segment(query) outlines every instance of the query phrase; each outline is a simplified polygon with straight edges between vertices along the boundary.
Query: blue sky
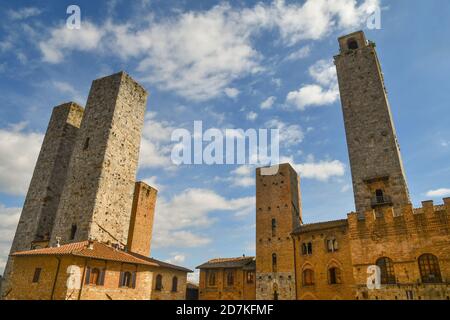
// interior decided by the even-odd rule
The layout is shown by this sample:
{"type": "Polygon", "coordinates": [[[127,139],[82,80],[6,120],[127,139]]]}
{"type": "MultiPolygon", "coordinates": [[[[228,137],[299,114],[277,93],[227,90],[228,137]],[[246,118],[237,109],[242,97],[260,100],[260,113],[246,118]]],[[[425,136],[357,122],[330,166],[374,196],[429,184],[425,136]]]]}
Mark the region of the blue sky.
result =
{"type": "Polygon", "coordinates": [[[450,194],[450,133],[448,112],[450,97],[449,83],[450,65],[449,19],[450,3],[439,0],[421,1],[334,0],[282,1],[156,1],[75,1],[81,9],[81,30],[70,30],[65,27],[66,9],[74,1],[1,1],[0,9],[0,271],[4,264],[52,107],[71,99],[85,106],[91,80],[123,69],[145,86],[150,93],[144,130],[138,178],[159,188],[152,256],[190,267],[214,257],[248,255],[254,254],[254,168],[236,165],[195,165],[176,167],[170,163],[171,133],[174,128],[193,129],[193,120],[203,120],[203,128],[279,128],[282,138],[280,152],[301,174],[303,218],[305,223],[344,218],[354,207],[344,128],[332,58],[338,51],[337,36],[363,28],[367,37],[376,43],[386,81],[412,199],[417,207],[421,200],[432,199],[439,203],[450,194]],[[366,24],[369,9],[379,4],[381,8],[381,29],[369,30],[366,24]]]}

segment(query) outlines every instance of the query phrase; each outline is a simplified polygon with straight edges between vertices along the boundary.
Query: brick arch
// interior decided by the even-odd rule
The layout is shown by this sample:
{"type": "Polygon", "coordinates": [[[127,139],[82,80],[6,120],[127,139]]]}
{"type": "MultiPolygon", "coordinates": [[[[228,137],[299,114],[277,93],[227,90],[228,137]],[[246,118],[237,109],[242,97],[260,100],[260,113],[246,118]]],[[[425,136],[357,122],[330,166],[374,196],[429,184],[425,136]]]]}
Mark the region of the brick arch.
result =
{"type": "Polygon", "coordinates": [[[331,267],[339,267],[337,268],[342,269],[342,263],[338,260],[334,258],[331,258],[328,262],[327,267],[326,265],[327,270],[331,267]]]}
{"type": "Polygon", "coordinates": [[[314,270],[314,266],[309,262],[307,261],[303,263],[301,267],[301,269],[302,271],[306,269],[310,269],[314,270]]]}
{"type": "Polygon", "coordinates": [[[302,295],[301,295],[299,299],[302,300],[318,300],[318,299],[314,294],[310,293],[306,293],[302,295]]]}

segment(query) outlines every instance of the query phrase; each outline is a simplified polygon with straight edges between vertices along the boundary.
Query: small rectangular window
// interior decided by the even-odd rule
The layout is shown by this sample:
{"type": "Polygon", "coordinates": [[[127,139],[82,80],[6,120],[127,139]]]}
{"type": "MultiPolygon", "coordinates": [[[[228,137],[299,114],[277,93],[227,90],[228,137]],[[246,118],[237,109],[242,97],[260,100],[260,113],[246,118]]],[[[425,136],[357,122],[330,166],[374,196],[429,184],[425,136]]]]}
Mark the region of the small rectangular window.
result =
{"type": "Polygon", "coordinates": [[[34,272],[33,279],[33,281],[31,282],[35,283],[39,282],[40,276],[42,269],[43,268],[36,268],[34,272]]]}

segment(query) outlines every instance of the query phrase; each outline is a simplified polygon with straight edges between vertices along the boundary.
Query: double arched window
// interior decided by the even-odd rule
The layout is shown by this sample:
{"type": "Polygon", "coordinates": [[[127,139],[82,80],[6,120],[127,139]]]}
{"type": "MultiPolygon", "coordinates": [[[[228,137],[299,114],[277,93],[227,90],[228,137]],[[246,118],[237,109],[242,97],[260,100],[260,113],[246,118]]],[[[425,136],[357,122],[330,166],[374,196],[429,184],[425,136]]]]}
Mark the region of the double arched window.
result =
{"type": "Polygon", "coordinates": [[[381,284],[394,284],[396,283],[396,279],[394,269],[393,262],[390,258],[386,257],[381,257],[383,258],[379,258],[376,262],[376,265],[380,268],[381,274],[381,284]]]}
{"type": "Polygon", "coordinates": [[[303,281],[303,285],[305,286],[309,286],[314,285],[314,271],[311,269],[304,269],[302,275],[303,281]]]}
{"type": "Polygon", "coordinates": [[[438,283],[442,282],[439,264],[437,257],[431,254],[422,254],[418,260],[421,278],[423,283],[438,283]]]}
{"type": "Polygon", "coordinates": [[[334,252],[338,250],[338,244],[337,240],[333,237],[326,239],[326,248],[328,252],[334,252]]]}

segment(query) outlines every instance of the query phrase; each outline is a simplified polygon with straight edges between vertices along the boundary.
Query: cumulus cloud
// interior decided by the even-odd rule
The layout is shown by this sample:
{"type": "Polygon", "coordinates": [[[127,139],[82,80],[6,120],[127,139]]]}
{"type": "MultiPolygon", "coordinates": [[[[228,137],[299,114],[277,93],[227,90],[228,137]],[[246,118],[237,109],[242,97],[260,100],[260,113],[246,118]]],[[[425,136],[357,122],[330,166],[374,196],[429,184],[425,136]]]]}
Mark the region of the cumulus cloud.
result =
{"type": "Polygon", "coordinates": [[[173,144],[171,141],[171,135],[174,129],[168,121],[157,121],[155,112],[150,112],[146,114],[142,134],[139,159],[139,168],[173,168],[170,156],[173,144]]]}
{"type": "Polygon", "coordinates": [[[254,209],[254,197],[247,197],[231,199],[227,199],[223,197],[211,190],[190,188],[168,200],[164,198],[159,198],[156,205],[155,224],[153,242],[155,247],[196,247],[208,244],[212,240],[199,231],[205,230],[218,219],[210,215],[214,212],[232,212],[236,215],[247,213],[254,209]]]}
{"type": "Polygon", "coordinates": [[[427,196],[436,198],[439,197],[446,197],[450,196],[450,189],[448,188],[439,188],[441,189],[429,190],[426,194],[427,196]]]}
{"type": "Polygon", "coordinates": [[[298,144],[302,142],[304,138],[304,133],[299,125],[290,125],[283,122],[277,119],[273,119],[265,123],[265,127],[270,128],[279,129],[280,144],[289,147],[298,144]]]}
{"type": "Polygon", "coordinates": [[[314,84],[308,84],[303,86],[297,90],[289,92],[286,98],[286,103],[300,110],[304,110],[308,107],[328,105],[337,101],[339,97],[339,91],[338,87],[336,69],[332,61],[320,60],[309,68],[309,75],[318,83],[314,84]]]}
{"type": "Polygon", "coordinates": [[[332,177],[340,177],[344,175],[345,171],[345,165],[341,161],[337,160],[327,160],[315,161],[314,158],[310,156],[305,163],[295,163],[292,157],[283,158],[281,162],[289,162],[293,167],[299,174],[301,178],[314,179],[320,181],[326,181],[332,177]]]}
{"type": "Polygon", "coordinates": [[[174,253],[170,259],[164,260],[169,263],[176,264],[181,264],[185,261],[186,257],[184,254],[176,253],[174,253]]]}
{"type": "Polygon", "coordinates": [[[22,123],[8,127],[0,129],[0,191],[12,195],[24,195],[27,190],[41,146],[43,139],[43,134],[32,132],[26,132],[26,123],[22,123]]]}
{"type": "Polygon", "coordinates": [[[16,10],[10,10],[7,12],[10,19],[13,20],[23,20],[32,17],[40,15],[43,11],[38,8],[34,7],[26,7],[16,10]]]}
{"type": "Polygon", "coordinates": [[[230,98],[235,98],[239,95],[240,91],[238,89],[234,88],[225,88],[224,92],[225,92],[226,95],[230,98]]]}
{"type": "Polygon", "coordinates": [[[39,44],[44,60],[50,63],[61,63],[64,59],[64,55],[74,51],[96,52],[102,54],[115,55],[126,61],[132,58],[138,61],[137,69],[141,74],[141,80],[149,82],[165,90],[173,91],[189,99],[201,101],[223,95],[232,82],[241,77],[264,71],[263,55],[254,48],[254,38],[260,36],[263,31],[277,31],[283,45],[290,46],[302,41],[321,39],[332,31],[353,28],[363,23],[379,0],[308,0],[303,3],[286,4],[283,0],[276,0],[269,4],[259,3],[252,7],[244,8],[234,8],[228,4],[220,4],[208,10],[182,12],[158,21],[149,13],[145,23],[138,24],[133,20],[120,24],[115,24],[110,20],[102,24],[95,24],[84,20],[81,30],[70,30],[62,26],[53,29],[39,44]]]}
{"type": "Polygon", "coordinates": [[[247,120],[253,121],[257,119],[256,118],[258,117],[258,114],[252,111],[250,111],[246,116],[247,120]]]}
{"type": "Polygon", "coordinates": [[[272,96],[269,97],[261,103],[260,108],[263,109],[270,109],[272,107],[276,100],[276,97],[272,96]]]}
{"type": "Polygon", "coordinates": [[[21,209],[13,207],[6,207],[2,204],[0,204],[0,274],[3,274],[3,270],[5,266],[14,235],[20,217],[21,209]]]}
{"type": "Polygon", "coordinates": [[[293,61],[303,59],[309,56],[311,51],[311,47],[308,45],[303,47],[291,53],[287,56],[285,60],[289,61],[293,61]]]}

